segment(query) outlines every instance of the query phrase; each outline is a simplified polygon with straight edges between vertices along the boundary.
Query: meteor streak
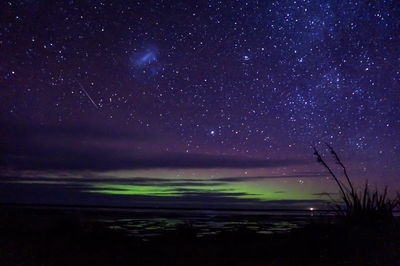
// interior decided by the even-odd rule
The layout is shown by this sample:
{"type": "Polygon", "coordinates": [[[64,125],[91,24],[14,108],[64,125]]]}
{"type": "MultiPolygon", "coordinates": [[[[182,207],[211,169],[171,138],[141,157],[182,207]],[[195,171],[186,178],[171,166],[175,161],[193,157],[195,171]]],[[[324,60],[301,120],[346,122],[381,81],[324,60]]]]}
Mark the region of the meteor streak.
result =
{"type": "Polygon", "coordinates": [[[80,82],[75,78],[76,82],[78,83],[80,87],[84,92],[86,95],[90,100],[97,110],[98,108],[98,106],[97,105],[88,93],[80,82]]]}

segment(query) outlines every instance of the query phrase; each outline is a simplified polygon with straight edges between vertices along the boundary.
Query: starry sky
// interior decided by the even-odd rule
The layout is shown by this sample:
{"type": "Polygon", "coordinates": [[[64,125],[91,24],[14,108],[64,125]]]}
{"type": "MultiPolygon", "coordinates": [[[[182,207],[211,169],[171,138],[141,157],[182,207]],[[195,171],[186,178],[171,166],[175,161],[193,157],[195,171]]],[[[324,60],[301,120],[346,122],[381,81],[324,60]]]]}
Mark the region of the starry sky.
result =
{"type": "Polygon", "coordinates": [[[360,185],[367,180],[374,186],[388,185],[392,193],[400,187],[400,44],[400,1],[305,0],[267,1],[26,1],[1,1],[0,6],[0,135],[0,202],[168,207],[237,208],[301,208],[320,207],[337,192],[335,184],[313,155],[312,145],[316,145],[323,155],[329,157],[324,141],[332,145],[348,168],[354,182],[360,185]]]}

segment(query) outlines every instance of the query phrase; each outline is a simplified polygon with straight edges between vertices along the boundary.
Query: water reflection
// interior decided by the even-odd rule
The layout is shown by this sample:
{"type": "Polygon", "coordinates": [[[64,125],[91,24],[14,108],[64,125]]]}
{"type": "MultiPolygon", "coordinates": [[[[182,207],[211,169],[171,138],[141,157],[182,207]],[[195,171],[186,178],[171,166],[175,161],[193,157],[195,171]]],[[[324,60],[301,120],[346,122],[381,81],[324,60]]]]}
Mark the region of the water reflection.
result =
{"type": "Polygon", "coordinates": [[[202,213],[192,214],[188,213],[182,214],[169,214],[162,217],[151,214],[147,215],[142,213],[133,218],[111,218],[98,220],[102,223],[105,224],[108,228],[122,232],[125,234],[143,238],[160,235],[175,231],[178,228],[184,228],[187,224],[195,231],[197,237],[202,237],[207,235],[211,235],[223,232],[229,232],[241,230],[245,230],[261,234],[269,234],[283,232],[287,232],[293,229],[301,227],[313,221],[316,217],[309,214],[291,215],[280,214],[280,215],[248,215],[230,213],[221,215],[216,213],[208,214],[202,213]]]}

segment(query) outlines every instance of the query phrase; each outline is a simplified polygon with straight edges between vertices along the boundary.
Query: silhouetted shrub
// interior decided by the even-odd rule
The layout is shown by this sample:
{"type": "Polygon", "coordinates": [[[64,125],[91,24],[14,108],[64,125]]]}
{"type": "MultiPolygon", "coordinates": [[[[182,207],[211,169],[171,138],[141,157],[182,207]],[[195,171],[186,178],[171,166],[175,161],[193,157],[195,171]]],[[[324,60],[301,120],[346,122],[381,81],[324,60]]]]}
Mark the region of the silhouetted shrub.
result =
{"type": "Polygon", "coordinates": [[[315,147],[313,147],[314,153],[317,157],[317,161],[325,167],[333,178],[338,186],[340,191],[340,197],[343,202],[339,203],[334,201],[333,208],[337,216],[344,219],[348,222],[360,224],[360,223],[369,224],[386,222],[390,222],[394,221],[393,211],[399,207],[399,197],[395,198],[390,198],[387,193],[387,185],[382,192],[377,189],[379,188],[370,189],[368,182],[366,182],[364,188],[357,190],[354,186],[349,177],[346,168],[333,148],[328,144],[326,144],[336,163],[342,168],[345,182],[341,181],[329,166],[323,159],[315,147]]]}

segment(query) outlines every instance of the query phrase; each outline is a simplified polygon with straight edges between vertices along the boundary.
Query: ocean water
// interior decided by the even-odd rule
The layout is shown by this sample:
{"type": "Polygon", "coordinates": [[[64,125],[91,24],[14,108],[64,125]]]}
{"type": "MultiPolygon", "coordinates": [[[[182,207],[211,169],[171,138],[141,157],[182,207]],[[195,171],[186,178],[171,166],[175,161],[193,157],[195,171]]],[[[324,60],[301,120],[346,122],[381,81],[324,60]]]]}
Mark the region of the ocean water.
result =
{"type": "Polygon", "coordinates": [[[160,236],[181,230],[185,233],[195,234],[199,238],[209,235],[213,235],[225,232],[242,231],[250,231],[259,234],[286,233],[311,223],[318,223],[323,220],[332,219],[331,215],[325,211],[271,210],[201,210],[179,209],[149,209],[94,207],[70,206],[20,205],[1,207],[2,214],[16,217],[20,220],[39,226],[53,226],[66,221],[71,221],[82,226],[93,224],[100,224],[100,228],[107,228],[120,233],[145,239],[154,236],[160,236]]]}
{"type": "Polygon", "coordinates": [[[266,211],[219,211],[197,210],[145,210],[135,210],[123,215],[119,213],[119,217],[110,217],[99,218],[96,220],[110,229],[121,232],[128,235],[145,238],[153,236],[162,235],[183,228],[193,230],[197,237],[201,237],[226,232],[241,230],[246,230],[261,234],[284,233],[311,223],[318,223],[323,216],[326,220],[327,215],[323,213],[315,211],[276,211],[272,212],[266,211]]]}

